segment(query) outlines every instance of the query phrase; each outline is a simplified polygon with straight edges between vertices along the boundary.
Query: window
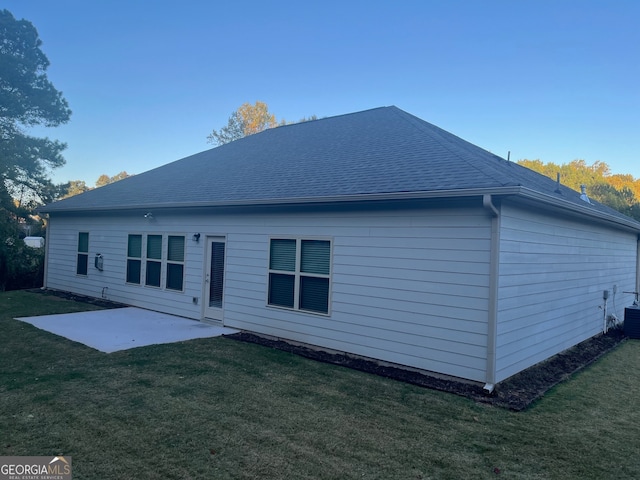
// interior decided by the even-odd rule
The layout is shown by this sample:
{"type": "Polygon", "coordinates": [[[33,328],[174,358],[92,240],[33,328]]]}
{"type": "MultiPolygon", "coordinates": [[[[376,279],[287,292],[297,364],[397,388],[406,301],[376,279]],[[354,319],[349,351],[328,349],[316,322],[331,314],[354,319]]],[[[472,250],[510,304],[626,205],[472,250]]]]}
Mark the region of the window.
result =
{"type": "Polygon", "coordinates": [[[145,285],[150,286],[159,287],[161,286],[162,254],[162,235],[147,235],[146,266],[145,285]]]}
{"type": "Polygon", "coordinates": [[[78,235],[77,258],[77,265],[76,272],[78,275],[82,275],[86,276],[88,272],[88,256],[89,234],[88,232],[79,232],[78,235]]]}
{"type": "Polygon", "coordinates": [[[166,288],[168,289],[181,291],[183,289],[184,267],[184,260],[185,240],[185,236],[170,236],[168,238],[166,274],[166,288]]]}
{"type": "Polygon", "coordinates": [[[182,291],[184,286],[185,254],[185,236],[175,235],[166,236],[155,234],[144,235],[140,234],[129,234],[127,245],[126,283],[161,288],[163,287],[170,290],[182,291]]]}
{"type": "Polygon", "coordinates": [[[127,260],[127,266],[126,279],[127,283],[140,284],[141,282],[142,248],[142,235],[128,235],[127,260]]]}
{"type": "Polygon", "coordinates": [[[330,270],[331,244],[329,240],[298,239],[272,239],[270,244],[268,300],[269,305],[326,314],[329,312],[330,270]]]}

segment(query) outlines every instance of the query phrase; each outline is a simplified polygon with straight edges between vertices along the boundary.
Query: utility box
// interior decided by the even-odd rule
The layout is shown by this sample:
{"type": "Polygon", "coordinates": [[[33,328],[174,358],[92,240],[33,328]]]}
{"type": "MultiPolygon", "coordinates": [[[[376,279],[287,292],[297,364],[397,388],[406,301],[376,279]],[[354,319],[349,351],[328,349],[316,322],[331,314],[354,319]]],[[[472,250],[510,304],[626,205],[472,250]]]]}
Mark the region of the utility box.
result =
{"type": "Polygon", "coordinates": [[[630,338],[640,339],[640,307],[634,306],[632,307],[625,308],[624,325],[624,334],[630,338]]]}

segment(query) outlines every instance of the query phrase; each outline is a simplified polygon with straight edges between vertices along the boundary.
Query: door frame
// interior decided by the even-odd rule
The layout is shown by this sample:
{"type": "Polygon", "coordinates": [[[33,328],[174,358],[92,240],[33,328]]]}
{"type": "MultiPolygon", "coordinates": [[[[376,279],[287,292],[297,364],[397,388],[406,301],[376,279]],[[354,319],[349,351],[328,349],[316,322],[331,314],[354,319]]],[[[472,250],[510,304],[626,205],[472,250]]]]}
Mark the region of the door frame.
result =
{"type": "Polygon", "coordinates": [[[204,321],[222,324],[224,323],[224,302],[226,278],[227,244],[227,239],[225,235],[216,235],[212,234],[205,236],[204,246],[202,288],[202,318],[204,321]],[[211,248],[214,242],[224,243],[224,256],[222,266],[223,271],[222,286],[222,296],[220,308],[209,306],[210,298],[210,281],[211,263],[212,257],[211,252],[211,248]]]}

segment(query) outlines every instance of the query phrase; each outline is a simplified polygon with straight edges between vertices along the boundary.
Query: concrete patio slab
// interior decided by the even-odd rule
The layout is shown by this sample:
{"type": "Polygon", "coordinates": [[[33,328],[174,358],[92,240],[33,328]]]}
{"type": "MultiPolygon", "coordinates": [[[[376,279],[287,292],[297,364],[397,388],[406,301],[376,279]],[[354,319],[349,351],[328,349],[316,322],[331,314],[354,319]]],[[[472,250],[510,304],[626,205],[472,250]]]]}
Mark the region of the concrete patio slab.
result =
{"type": "Polygon", "coordinates": [[[44,330],[67,338],[106,353],[157,344],[171,343],[199,338],[205,338],[238,333],[238,330],[212,325],[189,319],[133,307],[53,315],[15,318],[44,330]]]}

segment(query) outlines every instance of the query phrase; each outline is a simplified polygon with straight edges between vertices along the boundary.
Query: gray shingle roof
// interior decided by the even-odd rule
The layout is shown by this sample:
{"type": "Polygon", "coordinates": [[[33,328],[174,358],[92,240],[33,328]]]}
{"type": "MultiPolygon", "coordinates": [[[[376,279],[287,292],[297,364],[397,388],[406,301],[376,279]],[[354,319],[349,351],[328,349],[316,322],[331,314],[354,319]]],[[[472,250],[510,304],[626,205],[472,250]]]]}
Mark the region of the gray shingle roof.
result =
{"type": "MultiPolygon", "coordinates": [[[[555,181],[514,163],[507,161],[433,125],[392,106],[274,128],[185,158],[83,194],[53,203],[40,210],[46,212],[172,207],[202,205],[219,205],[254,204],[350,199],[356,197],[428,192],[432,197],[440,192],[444,196],[479,190],[498,193],[508,187],[520,187],[582,207],[589,206],[579,198],[580,194],[564,186],[558,194],[555,181]]],[[[626,219],[623,215],[595,202],[590,208],[603,214],[626,219]]]]}

